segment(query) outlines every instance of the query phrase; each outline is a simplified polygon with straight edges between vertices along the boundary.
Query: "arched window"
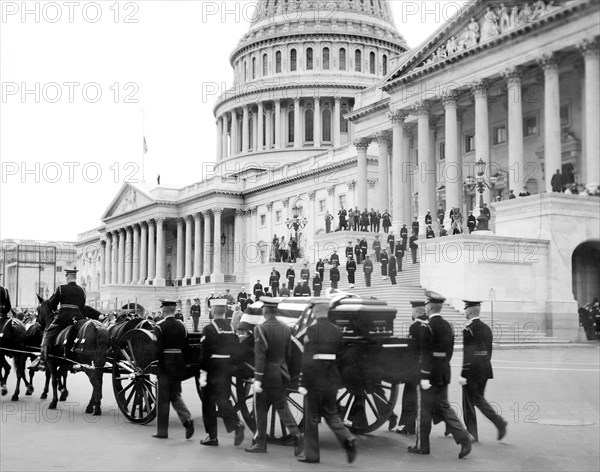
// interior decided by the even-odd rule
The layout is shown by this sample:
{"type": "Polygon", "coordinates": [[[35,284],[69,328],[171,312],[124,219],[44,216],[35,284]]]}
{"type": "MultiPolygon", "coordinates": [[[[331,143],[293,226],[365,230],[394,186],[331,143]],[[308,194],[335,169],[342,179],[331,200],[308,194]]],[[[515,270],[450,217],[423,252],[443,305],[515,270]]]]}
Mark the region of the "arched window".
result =
{"type": "Polygon", "coordinates": [[[274,147],[276,142],[276,115],[274,111],[271,114],[271,128],[272,132],[271,135],[272,139],[271,146],[274,147]]]}
{"type": "Polygon", "coordinates": [[[331,132],[332,116],[331,108],[327,105],[322,112],[322,136],[323,142],[331,142],[332,140],[331,132]]]}
{"type": "Polygon", "coordinates": [[[296,49],[291,49],[290,52],[290,71],[296,71],[297,69],[297,53],[296,49]]]}
{"type": "Polygon", "coordinates": [[[326,47],[326,48],[323,49],[323,62],[322,60],[323,66],[323,70],[329,70],[330,68],[330,49],[326,47]]]}
{"type": "Polygon", "coordinates": [[[245,83],[248,79],[248,78],[247,71],[248,73],[247,67],[247,63],[248,62],[244,61],[244,81],[245,83]]]}
{"type": "Polygon", "coordinates": [[[387,55],[384,54],[383,57],[382,65],[383,69],[383,74],[385,77],[388,73],[388,60],[387,55]]]}
{"type": "Polygon", "coordinates": [[[346,49],[344,48],[340,48],[339,53],[339,69],[342,70],[346,70],[346,49]]]}
{"type": "Polygon", "coordinates": [[[291,109],[288,112],[288,143],[292,145],[295,141],[295,113],[293,108],[289,108],[291,109]]]}
{"type": "Polygon", "coordinates": [[[254,150],[254,117],[252,113],[249,117],[248,125],[249,131],[249,148],[250,150],[254,150]]]}
{"type": "Polygon", "coordinates": [[[305,110],[305,142],[314,142],[314,113],[311,107],[305,110]]]}
{"type": "Polygon", "coordinates": [[[281,73],[282,69],[282,56],[281,51],[277,51],[276,54],[276,73],[281,73]]]}
{"type": "Polygon", "coordinates": [[[268,58],[267,54],[263,54],[262,61],[262,75],[265,76],[268,74],[268,58]]]}
{"type": "Polygon", "coordinates": [[[307,48],[306,53],[306,70],[313,70],[313,49],[311,48],[307,48]]]}
{"type": "Polygon", "coordinates": [[[256,58],[252,58],[252,79],[255,79],[256,77],[256,58]]]}
{"type": "Polygon", "coordinates": [[[346,104],[343,104],[340,111],[340,132],[343,133],[348,133],[348,122],[344,117],[344,115],[348,113],[348,108],[346,104]]]}
{"type": "Polygon", "coordinates": [[[374,52],[370,52],[369,59],[369,71],[371,74],[375,74],[376,73],[376,69],[375,58],[376,57],[374,52]]]}
{"type": "Polygon", "coordinates": [[[362,70],[362,54],[361,50],[357,49],[355,52],[355,71],[357,72],[361,72],[362,70]]]}

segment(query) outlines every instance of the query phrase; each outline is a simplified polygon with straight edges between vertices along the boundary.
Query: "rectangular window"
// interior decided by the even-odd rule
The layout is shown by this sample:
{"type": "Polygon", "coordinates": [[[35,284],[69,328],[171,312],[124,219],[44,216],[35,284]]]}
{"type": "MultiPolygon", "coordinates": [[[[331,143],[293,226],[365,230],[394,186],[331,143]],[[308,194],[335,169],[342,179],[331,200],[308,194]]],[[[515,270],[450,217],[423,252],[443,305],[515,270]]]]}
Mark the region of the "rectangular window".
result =
{"type": "Polygon", "coordinates": [[[276,219],[276,223],[281,223],[282,213],[282,211],[281,210],[277,210],[275,215],[276,219]]]}
{"type": "Polygon", "coordinates": [[[474,133],[467,133],[469,134],[465,134],[465,152],[469,153],[470,152],[474,152],[475,150],[475,137],[474,133]]]}
{"type": "Polygon", "coordinates": [[[439,160],[445,160],[445,141],[444,143],[443,141],[439,143],[439,160]]]}
{"type": "Polygon", "coordinates": [[[266,215],[262,214],[264,215],[260,215],[260,226],[262,227],[266,225],[266,215]]]}
{"type": "Polygon", "coordinates": [[[507,139],[507,133],[506,126],[505,124],[493,127],[493,145],[497,145],[501,144],[506,143],[507,139]]]}
{"type": "Polygon", "coordinates": [[[560,119],[561,127],[565,127],[570,126],[571,119],[570,114],[570,105],[568,104],[562,104],[560,108],[560,119]]]}
{"type": "Polygon", "coordinates": [[[63,267],[61,266],[56,266],[56,272],[58,273],[62,273],[63,271],[63,267]]]}
{"type": "Polygon", "coordinates": [[[530,116],[524,118],[523,123],[523,128],[524,126],[523,133],[524,137],[528,137],[537,135],[538,131],[537,116],[530,116]]]}
{"type": "Polygon", "coordinates": [[[324,213],[326,210],[326,200],[324,199],[320,200],[319,201],[319,211],[320,213],[324,213]]]}
{"type": "Polygon", "coordinates": [[[346,197],[345,195],[341,195],[337,198],[339,199],[339,205],[345,207],[346,205],[346,197]]]}

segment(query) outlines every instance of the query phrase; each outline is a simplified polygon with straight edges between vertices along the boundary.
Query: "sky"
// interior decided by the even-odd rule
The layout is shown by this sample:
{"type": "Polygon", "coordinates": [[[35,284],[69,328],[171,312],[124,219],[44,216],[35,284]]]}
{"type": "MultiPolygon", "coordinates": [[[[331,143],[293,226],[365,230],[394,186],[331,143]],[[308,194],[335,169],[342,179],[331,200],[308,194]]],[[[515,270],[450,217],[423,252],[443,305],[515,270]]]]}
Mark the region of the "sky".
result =
{"type": "MultiPolygon", "coordinates": [[[[1,0],[0,8],[0,239],[76,240],[78,234],[100,226],[102,216],[124,182],[134,182],[144,179],[154,183],[159,173],[162,185],[186,185],[202,180],[202,163],[214,162],[216,151],[216,128],[213,108],[218,94],[206,93],[211,90],[223,91],[234,81],[229,57],[242,35],[248,30],[254,1],[149,0],[127,1],[60,1],[50,2],[1,0]],[[144,156],[143,145],[145,135],[148,152],[144,156]]],[[[435,1],[415,2],[391,0],[396,26],[412,48],[418,46],[465,2],[435,1]]]]}

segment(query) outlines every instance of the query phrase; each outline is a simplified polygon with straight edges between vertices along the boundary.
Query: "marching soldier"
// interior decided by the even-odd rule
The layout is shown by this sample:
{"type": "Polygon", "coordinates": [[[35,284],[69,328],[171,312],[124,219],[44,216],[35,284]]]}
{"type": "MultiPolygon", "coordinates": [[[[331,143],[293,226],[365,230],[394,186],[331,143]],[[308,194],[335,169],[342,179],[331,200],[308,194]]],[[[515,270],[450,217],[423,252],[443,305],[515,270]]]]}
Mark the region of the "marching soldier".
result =
{"type": "Polygon", "coordinates": [[[239,446],[244,440],[244,426],[241,422],[230,401],[231,385],[231,379],[234,367],[234,358],[238,348],[238,340],[229,322],[225,317],[225,310],[215,310],[213,319],[209,325],[205,326],[202,335],[202,348],[200,386],[204,389],[203,393],[202,410],[204,425],[208,437],[200,441],[200,444],[207,446],[218,446],[217,427],[217,406],[220,415],[223,419],[227,432],[235,431],[234,445],[239,446]]]}
{"type": "Polygon", "coordinates": [[[7,318],[10,311],[12,307],[8,290],[4,287],[0,285],[0,318],[7,318]]]}
{"type": "Polygon", "coordinates": [[[464,300],[465,304],[465,314],[468,321],[463,331],[463,368],[459,382],[463,387],[463,418],[468,431],[474,438],[476,443],[478,439],[477,423],[475,406],[498,428],[498,440],[502,439],[506,434],[507,423],[490,405],[484,397],[487,380],[493,378],[493,373],[491,363],[493,334],[491,328],[479,318],[481,302],[464,300]]]}
{"type": "Polygon", "coordinates": [[[294,437],[295,449],[295,455],[298,456],[303,449],[303,439],[297,424],[292,415],[287,404],[287,395],[286,390],[290,377],[287,360],[291,358],[292,341],[291,339],[292,333],[289,327],[277,320],[277,303],[275,299],[268,297],[263,297],[263,313],[266,321],[262,324],[257,324],[254,329],[255,349],[255,378],[254,382],[256,423],[257,427],[252,445],[245,448],[246,453],[267,453],[266,435],[268,410],[271,405],[276,409],[283,424],[294,437]]]}
{"type": "Polygon", "coordinates": [[[185,362],[182,351],[187,345],[187,331],[185,325],[175,318],[176,301],[168,300],[161,300],[161,306],[163,313],[164,319],[155,325],[154,331],[157,341],[159,355],[158,370],[157,409],[157,433],[152,436],[155,438],[164,439],[168,438],[169,411],[172,404],[186,432],[186,440],[194,435],[194,423],[192,417],[181,396],[181,378],[185,378],[185,362]]]}
{"type": "Polygon", "coordinates": [[[328,320],[329,305],[320,302],[313,307],[313,314],[316,319],[316,323],[308,327],[304,340],[304,351],[302,357],[302,369],[299,386],[299,392],[305,396],[305,421],[304,425],[305,439],[305,447],[303,453],[297,457],[299,462],[318,463],[320,458],[318,426],[322,416],[346,451],[348,463],[352,463],[356,456],[356,440],[343,423],[337,411],[336,399],[337,391],[342,385],[341,376],[336,364],[336,359],[343,346],[343,338],[340,329],[328,320]]]}
{"type": "Polygon", "coordinates": [[[415,434],[415,424],[417,417],[417,390],[419,383],[419,375],[420,335],[422,325],[427,324],[427,315],[424,301],[411,301],[413,322],[409,328],[409,342],[410,358],[416,367],[415,371],[411,373],[411,379],[405,383],[402,399],[402,412],[396,432],[400,434],[410,435],[415,434]]]}
{"type": "Polygon", "coordinates": [[[201,314],[200,300],[199,298],[195,298],[194,300],[194,304],[191,306],[190,311],[190,315],[193,321],[193,328],[194,332],[198,332],[198,327],[199,321],[201,314]]]}
{"type": "Polygon", "coordinates": [[[41,370],[45,370],[49,346],[53,344],[61,330],[69,325],[83,318],[82,313],[84,309],[86,300],[86,295],[85,290],[76,283],[76,279],[78,270],[74,269],[65,270],[67,283],[59,286],[49,301],[50,308],[55,311],[60,303],[58,314],[50,325],[46,329],[42,338],[40,357],[38,362],[34,361],[31,367],[41,370]]]}
{"type": "Polygon", "coordinates": [[[322,285],[322,281],[320,277],[318,272],[314,275],[312,283],[314,295],[317,296],[317,297],[321,295],[322,285]]]}
{"type": "Polygon", "coordinates": [[[417,391],[418,417],[416,445],[408,448],[409,452],[417,454],[430,454],[429,436],[432,424],[432,417],[437,422],[444,421],[446,425],[446,431],[453,435],[455,442],[461,446],[458,458],[466,457],[471,451],[471,437],[458,418],[448,402],[448,386],[451,374],[450,361],[452,357],[454,345],[454,336],[452,327],[440,314],[445,297],[431,291],[426,291],[427,302],[426,310],[429,317],[428,324],[423,325],[419,334],[420,342],[420,385],[417,391]]]}

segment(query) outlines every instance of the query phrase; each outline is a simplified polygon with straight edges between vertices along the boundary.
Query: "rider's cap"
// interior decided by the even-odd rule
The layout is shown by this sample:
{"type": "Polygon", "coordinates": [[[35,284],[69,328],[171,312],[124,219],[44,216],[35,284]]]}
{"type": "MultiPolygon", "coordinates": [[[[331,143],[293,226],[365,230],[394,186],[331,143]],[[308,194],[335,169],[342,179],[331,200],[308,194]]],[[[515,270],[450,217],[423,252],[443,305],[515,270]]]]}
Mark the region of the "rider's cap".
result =
{"type": "Polygon", "coordinates": [[[160,299],[162,300],[158,300],[161,302],[161,307],[176,306],[177,304],[178,303],[174,300],[160,299]]]}
{"type": "Polygon", "coordinates": [[[470,307],[474,307],[481,306],[482,301],[474,301],[464,300],[463,301],[465,304],[464,310],[470,307]]]}
{"type": "Polygon", "coordinates": [[[443,303],[447,299],[438,293],[433,291],[426,291],[425,294],[428,300],[428,302],[433,303],[439,303],[439,304],[443,303]]]}
{"type": "Polygon", "coordinates": [[[413,308],[420,307],[424,307],[426,303],[425,301],[410,301],[410,303],[413,308]]]}

